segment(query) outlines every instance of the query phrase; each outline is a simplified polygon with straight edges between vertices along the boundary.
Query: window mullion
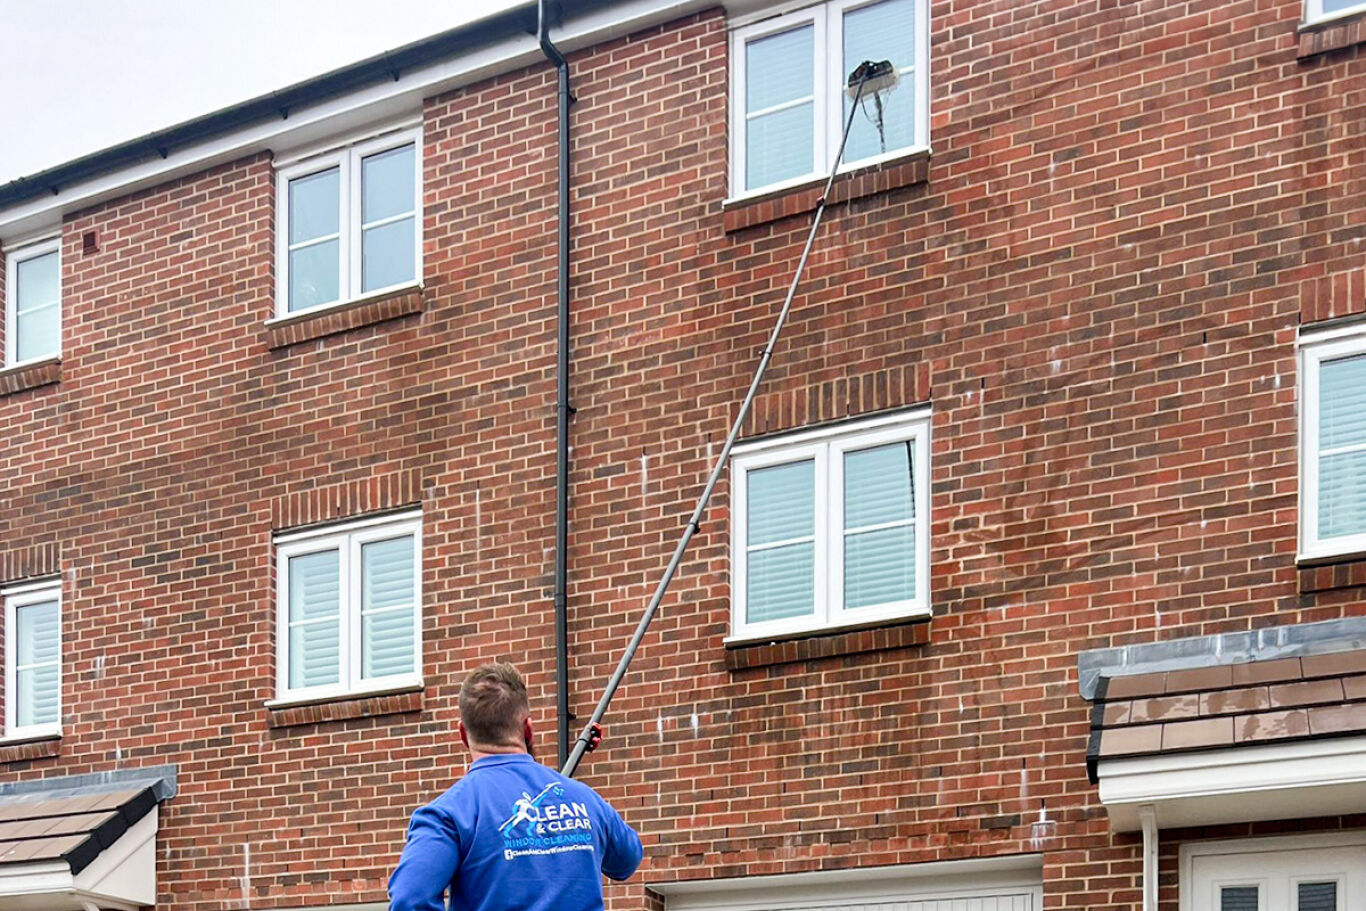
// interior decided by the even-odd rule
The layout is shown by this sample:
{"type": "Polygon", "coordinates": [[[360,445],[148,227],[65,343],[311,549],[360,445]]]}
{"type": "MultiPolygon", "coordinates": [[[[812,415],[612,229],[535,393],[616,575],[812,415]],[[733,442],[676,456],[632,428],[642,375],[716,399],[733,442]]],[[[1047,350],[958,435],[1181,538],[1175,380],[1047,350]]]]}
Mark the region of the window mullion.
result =
{"type": "Polygon", "coordinates": [[[342,201],[339,225],[343,226],[340,263],[342,288],[341,301],[349,300],[357,294],[361,284],[361,266],[360,261],[363,248],[361,241],[361,221],[360,202],[363,197],[360,184],[362,170],[359,166],[359,157],[356,149],[350,149],[342,158],[343,173],[339,193],[342,201]]]}

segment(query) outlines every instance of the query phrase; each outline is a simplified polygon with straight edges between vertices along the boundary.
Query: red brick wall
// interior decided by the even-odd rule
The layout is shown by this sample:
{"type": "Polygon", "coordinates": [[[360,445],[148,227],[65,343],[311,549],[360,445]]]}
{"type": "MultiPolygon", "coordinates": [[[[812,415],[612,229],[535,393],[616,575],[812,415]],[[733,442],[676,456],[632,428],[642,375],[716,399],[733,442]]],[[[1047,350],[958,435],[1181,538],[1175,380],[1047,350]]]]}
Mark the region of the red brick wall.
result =
{"type": "MultiPolygon", "coordinates": [[[[584,771],[646,836],[646,880],[726,876],[1044,851],[1047,908],[1136,908],[1138,840],[1111,835],[1083,765],[1088,716],[1073,674],[1078,649],[1361,614],[1360,589],[1301,592],[1295,569],[1295,325],[1366,310],[1360,270],[1366,62],[1353,49],[1297,60],[1298,2],[1017,2],[933,3],[933,147],[928,181],[845,203],[830,212],[752,427],[768,430],[928,401],[934,408],[933,618],[927,643],[729,672],[723,659],[729,607],[725,485],[608,719],[609,740],[584,771]]],[[[274,312],[271,162],[260,156],[78,214],[64,225],[65,341],[61,384],[0,398],[3,555],[58,544],[67,609],[66,733],[59,756],[9,764],[9,778],[178,762],[182,793],[163,809],[162,906],[201,910],[381,900],[408,813],[461,771],[453,699],[461,673],[483,658],[512,657],[530,674],[547,754],[553,754],[554,72],[544,64],[427,102],[425,150],[425,287],[421,313],[274,350],[262,322],[274,312]],[[423,507],[425,693],[419,711],[274,728],[264,702],[274,694],[271,526],[322,509],[353,515],[374,504],[423,507]],[[97,232],[99,252],[80,253],[85,231],[97,232]]],[[[713,11],[575,55],[573,471],[570,611],[573,709],[586,717],[661,571],[746,385],[808,230],[803,216],[726,232],[726,44],[724,16],[713,11]]],[[[644,907],[639,884],[611,889],[613,907],[644,907]]]]}

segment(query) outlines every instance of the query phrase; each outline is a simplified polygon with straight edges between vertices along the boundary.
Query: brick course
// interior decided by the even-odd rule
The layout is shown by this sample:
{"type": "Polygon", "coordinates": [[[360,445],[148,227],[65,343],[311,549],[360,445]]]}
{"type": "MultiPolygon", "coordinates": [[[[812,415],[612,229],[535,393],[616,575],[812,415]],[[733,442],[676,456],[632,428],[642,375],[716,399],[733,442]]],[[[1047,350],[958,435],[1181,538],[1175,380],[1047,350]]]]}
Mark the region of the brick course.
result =
{"type": "MultiPolygon", "coordinates": [[[[745,667],[728,667],[728,504],[725,484],[608,718],[608,740],[583,771],[646,837],[645,882],[1043,852],[1046,908],[1139,908],[1140,841],[1111,833],[1084,766],[1090,716],[1074,679],[1077,650],[1361,614],[1360,589],[1303,583],[1296,565],[1296,326],[1366,312],[1359,243],[1366,234],[1366,58],[1347,50],[1299,59],[1299,2],[933,2],[933,148],[925,177],[832,207],[748,432],[767,432],[928,402],[933,408],[933,618],[926,639],[745,667]]],[[[160,907],[206,911],[381,900],[408,814],[462,771],[454,699],[461,674],[481,659],[512,658],[530,675],[541,731],[553,731],[554,71],[542,64],[426,101],[424,113],[424,277],[420,311],[272,349],[262,323],[274,314],[274,186],[270,156],[256,155],[69,216],[63,225],[64,344],[60,382],[0,399],[3,581],[61,569],[66,610],[65,732],[56,756],[26,753],[6,779],[177,762],[181,793],[164,807],[158,850],[160,907]],[[419,504],[424,515],[424,694],[390,712],[275,726],[271,530],[303,523],[419,504]]],[[[806,238],[806,218],[782,218],[726,231],[726,19],[717,9],[575,53],[571,617],[573,711],[586,718],[656,581],[733,416],[806,238]]],[[[658,907],[638,882],[608,890],[612,908],[658,907]]],[[[1164,908],[1175,909],[1173,834],[1164,845],[1164,908]]]]}

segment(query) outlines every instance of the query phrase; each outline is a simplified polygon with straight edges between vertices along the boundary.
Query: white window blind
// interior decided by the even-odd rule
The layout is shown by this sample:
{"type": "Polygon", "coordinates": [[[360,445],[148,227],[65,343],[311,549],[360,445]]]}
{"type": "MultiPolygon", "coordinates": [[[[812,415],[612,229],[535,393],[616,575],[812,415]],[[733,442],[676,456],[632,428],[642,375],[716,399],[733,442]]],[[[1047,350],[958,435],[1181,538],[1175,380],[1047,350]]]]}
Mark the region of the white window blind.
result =
{"type": "Polygon", "coordinates": [[[734,462],[734,560],[733,565],[734,635],[741,637],[794,632],[929,612],[925,581],[928,563],[928,414],[919,412],[792,436],[789,440],[762,441],[738,445],[734,462]]]}
{"type": "Polygon", "coordinates": [[[1320,368],[1319,391],[1319,537],[1329,538],[1366,532],[1366,354],[1324,361],[1320,368]]]}
{"type": "Polygon", "coordinates": [[[407,516],[388,520],[363,520],[351,525],[285,536],[277,545],[280,580],[280,698],[306,698],[342,695],[420,683],[420,517],[407,516]]]}

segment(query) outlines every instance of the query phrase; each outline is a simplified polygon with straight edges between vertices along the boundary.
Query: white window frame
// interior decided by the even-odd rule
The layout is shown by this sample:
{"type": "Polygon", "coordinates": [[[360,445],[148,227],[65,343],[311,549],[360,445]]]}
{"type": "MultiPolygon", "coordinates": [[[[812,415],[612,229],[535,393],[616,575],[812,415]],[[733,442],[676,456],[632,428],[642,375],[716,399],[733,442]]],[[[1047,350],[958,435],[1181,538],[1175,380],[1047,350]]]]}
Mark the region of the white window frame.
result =
{"type": "Polygon", "coordinates": [[[726,642],[741,642],[858,626],[931,614],[929,540],[931,528],[930,410],[918,410],[736,445],[731,459],[732,516],[731,520],[732,634],[726,642]],[[913,444],[916,594],[913,599],[855,609],[843,608],[843,542],[842,453],[905,440],[913,444]],[[747,476],[750,471],[810,459],[814,461],[815,508],[814,589],[815,610],[812,615],[752,623],[746,622],[747,562],[747,476]]]}
{"type": "MultiPolygon", "coordinates": [[[[848,73],[840,71],[842,54],[833,52],[842,46],[843,16],[881,0],[830,0],[754,21],[752,16],[733,22],[730,37],[730,201],[736,201],[798,186],[827,175],[838,150],[844,127],[843,94],[848,73]],[[746,113],[745,108],[746,63],[745,46],[750,41],[798,27],[807,22],[814,23],[814,142],[812,171],[774,184],[745,188],[746,113]]],[[[929,149],[930,100],[929,83],[929,0],[915,0],[915,62],[909,79],[904,76],[896,91],[914,91],[916,119],[912,145],[852,162],[841,161],[840,173],[867,167],[929,149]]]]}
{"type": "Polygon", "coordinates": [[[267,704],[272,706],[422,688],[422,535],[420,511],[389,516],[375,517],[314,529],[307,529],[276,536],[274,544],[276,573],[276,651],[277,661],[276,698],[267,704]],[[410,673],[362,680],[361,545],[407,535],[413,536],[414,558],[414,608],[413,612],[414,670],[410,673]],[[337,683],[310,687],[290,688],[289,558],[337,549],[341,583],[339,591],[339,678],[337,683]]]}
{"type": "Polygon", "coordinates": [[[1323,0],[1306,0],[1305,9],[1305,25],[1325,23],[1366,13],[1366,2],[1360,2],[1342,10],[1325,13],[1323,7],[1323,0]]]}
{"type": "Polygon", "coordinates": [[[63,298],[61,283],[61,260],[60,237],[55,236],[13,248],[5,251],[6,266],[4,326],[5,333],[4,365],[6,369],[49,360],[61,356],[63,298]],[[58,287],[57,312],[57,344],[54,352],[20,362],[17,358],[18,324],[18,265],[28,260],[55,253],[57,257],[58,287]]]}
{"type": "Polygon", "coordinates": [[[1366,529],[1357,534],[1321,539],[1318,534],[1319,470],[1319,393],[1320,370],[1322,362],[1357,355],[1366,355],[1366,323],[1334,330],[1303,334],[1298,340],[1299,372],[1301,397],[1299,411],[1299,560],[1307,561],[1366,552],[1366,529]]]}
{"type": "Polygon", "coordinates": [[[5,623],[4,685],[5,689],[5,730],[0,742],[60,736],[62,731],[61,719],[63,707],[62,693],[63,687],[63,610],[60,579],[49,578],[8,586],[0,592],[4,597],[5,623]],[[58,620],[57,648],[58,690],[57,698],[58,720],[52,723],[21,726],[16,725],[17,711],[16,693],[17,677],[17,612],[19,608],[56,600],[58,620]]]}
{"type": "Polygon", "coordinates": [[[410,126],[278,164],[276,176],[277,226],[276,239],[276,314],[272,322],[329,310],[405,288],[421,287],[423,276],[422,254],[423,246],[423,140],[421,126],[410,126]],[[414,145],[414,266],[412,279],[362,293],[362,159],[403,146],[414,145]],[[333,168],[339,171],[338,205],[339,247],[338,300],[298,310],[289,311],[289,185],[291,181],[333,168]]]}

